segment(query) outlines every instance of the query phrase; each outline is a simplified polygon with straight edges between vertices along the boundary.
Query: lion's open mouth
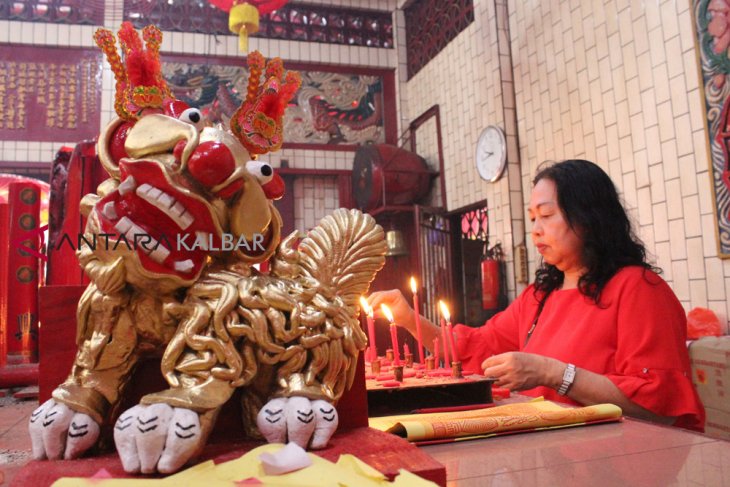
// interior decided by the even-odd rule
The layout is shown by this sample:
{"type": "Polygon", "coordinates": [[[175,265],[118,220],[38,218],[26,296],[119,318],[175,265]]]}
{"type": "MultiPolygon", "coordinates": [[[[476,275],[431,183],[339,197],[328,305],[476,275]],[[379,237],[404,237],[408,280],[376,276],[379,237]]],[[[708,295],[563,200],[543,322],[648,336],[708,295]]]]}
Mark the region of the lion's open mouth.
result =
{"type": "Polygon", "coordinates": [[[119,164],[121,182],[117,189],[98,201],[94,208],[98,215],[102,230],[109,238],[108,247],[115,250],[120,247],[135,250],[144,269],[152,273],[177,276],[187,280],[195,279],[201,271],[209,255],[214,252],[237,250],[250,257],[262,255],[271,245],[272,232],[268,230],[253,236],[253,241],[248,241],[239,236],[224,234],[214,215],[214,210],[203,198],[170,181],[162,164],[151,160],[122,160],[119,164]]]}
{"type": "Polygon", "coordinates": [[[138,161],[122,160],[119,165],[121,172],[121,183],[117,189],[99,201],[95,206],[104,231],[114,236],[113,240],[136,251],[144,268],[150,272],[177,275],[186,279],[194,278],[201,270],[207,258],[209,248],[220,248],[222,230],[216,223],[210,207],[204,200],[177,187],[168,180],[160,163],[146,160],[138,161]]]}

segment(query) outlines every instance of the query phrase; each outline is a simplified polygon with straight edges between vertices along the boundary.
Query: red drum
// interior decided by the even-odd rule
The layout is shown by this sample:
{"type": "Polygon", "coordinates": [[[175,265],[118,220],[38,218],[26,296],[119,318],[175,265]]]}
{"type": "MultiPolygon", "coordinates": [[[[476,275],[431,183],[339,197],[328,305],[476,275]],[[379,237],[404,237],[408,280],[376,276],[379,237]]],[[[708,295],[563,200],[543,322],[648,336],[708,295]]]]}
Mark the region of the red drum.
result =
{"type": "Polygon", "coordinates": [[[396,146],[385,144],[369,144],[360,147],[355,154],[352,175],[352,187],[357,207],[364,211],[372,210],[379,207],[393,205],[408,205],[417,202],[426,196],[430,190],[431,180],[435,174],[428,167],[425,160],[416,154],[396,146]]]}

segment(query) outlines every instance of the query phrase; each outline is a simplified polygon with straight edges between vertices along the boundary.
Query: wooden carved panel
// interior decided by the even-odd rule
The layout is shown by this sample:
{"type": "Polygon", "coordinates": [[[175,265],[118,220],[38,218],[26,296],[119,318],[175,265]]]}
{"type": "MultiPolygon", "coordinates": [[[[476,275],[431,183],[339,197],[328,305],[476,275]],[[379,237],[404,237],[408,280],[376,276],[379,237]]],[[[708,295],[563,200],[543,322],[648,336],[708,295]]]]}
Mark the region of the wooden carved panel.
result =
{"type": "Polygon", "coordinates": [[[39,49],[33,46],[3,45],[0,49],[0,140],[49,141],[65,142],[93,138],[100,132],[101,56],[99,50],[68,48],[50,48],[39,49]]]}

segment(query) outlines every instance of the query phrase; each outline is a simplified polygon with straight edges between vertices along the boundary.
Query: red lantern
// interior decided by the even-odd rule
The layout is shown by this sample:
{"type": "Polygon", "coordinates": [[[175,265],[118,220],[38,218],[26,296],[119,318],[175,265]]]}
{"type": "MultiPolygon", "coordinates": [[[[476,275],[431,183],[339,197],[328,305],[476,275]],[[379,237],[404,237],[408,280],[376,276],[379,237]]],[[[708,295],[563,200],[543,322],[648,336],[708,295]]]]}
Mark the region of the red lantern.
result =
{"type": "Polygon", "coordinates": [[[239,49],[243,52],[248,52],[248,36],[256,33],[259,29],[259,21],[260,15],[264,15],[283,7],[289,0],[209,0],[210,4],[226,12],[229,12],[229,29],[235,34],[239,34],[239,49]]]}

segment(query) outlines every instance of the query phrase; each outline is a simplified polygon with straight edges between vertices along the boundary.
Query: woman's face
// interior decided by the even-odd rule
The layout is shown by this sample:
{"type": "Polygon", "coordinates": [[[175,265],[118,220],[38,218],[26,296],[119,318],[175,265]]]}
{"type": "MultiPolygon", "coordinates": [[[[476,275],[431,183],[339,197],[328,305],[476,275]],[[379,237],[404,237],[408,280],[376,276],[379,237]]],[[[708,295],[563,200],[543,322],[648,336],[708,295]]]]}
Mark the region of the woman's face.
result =
{"type": "Polygon", "coordinates": [[[528,212],[532,225],[531,234],[533,242],[546,263],[553,265],[564,273],[577,272],[583,268],[581,259],[582,251],[582,239],[569,225],[559,205],[556,185],[552,180],[544,178],[539,181],[532,190],[528,212]]]}

